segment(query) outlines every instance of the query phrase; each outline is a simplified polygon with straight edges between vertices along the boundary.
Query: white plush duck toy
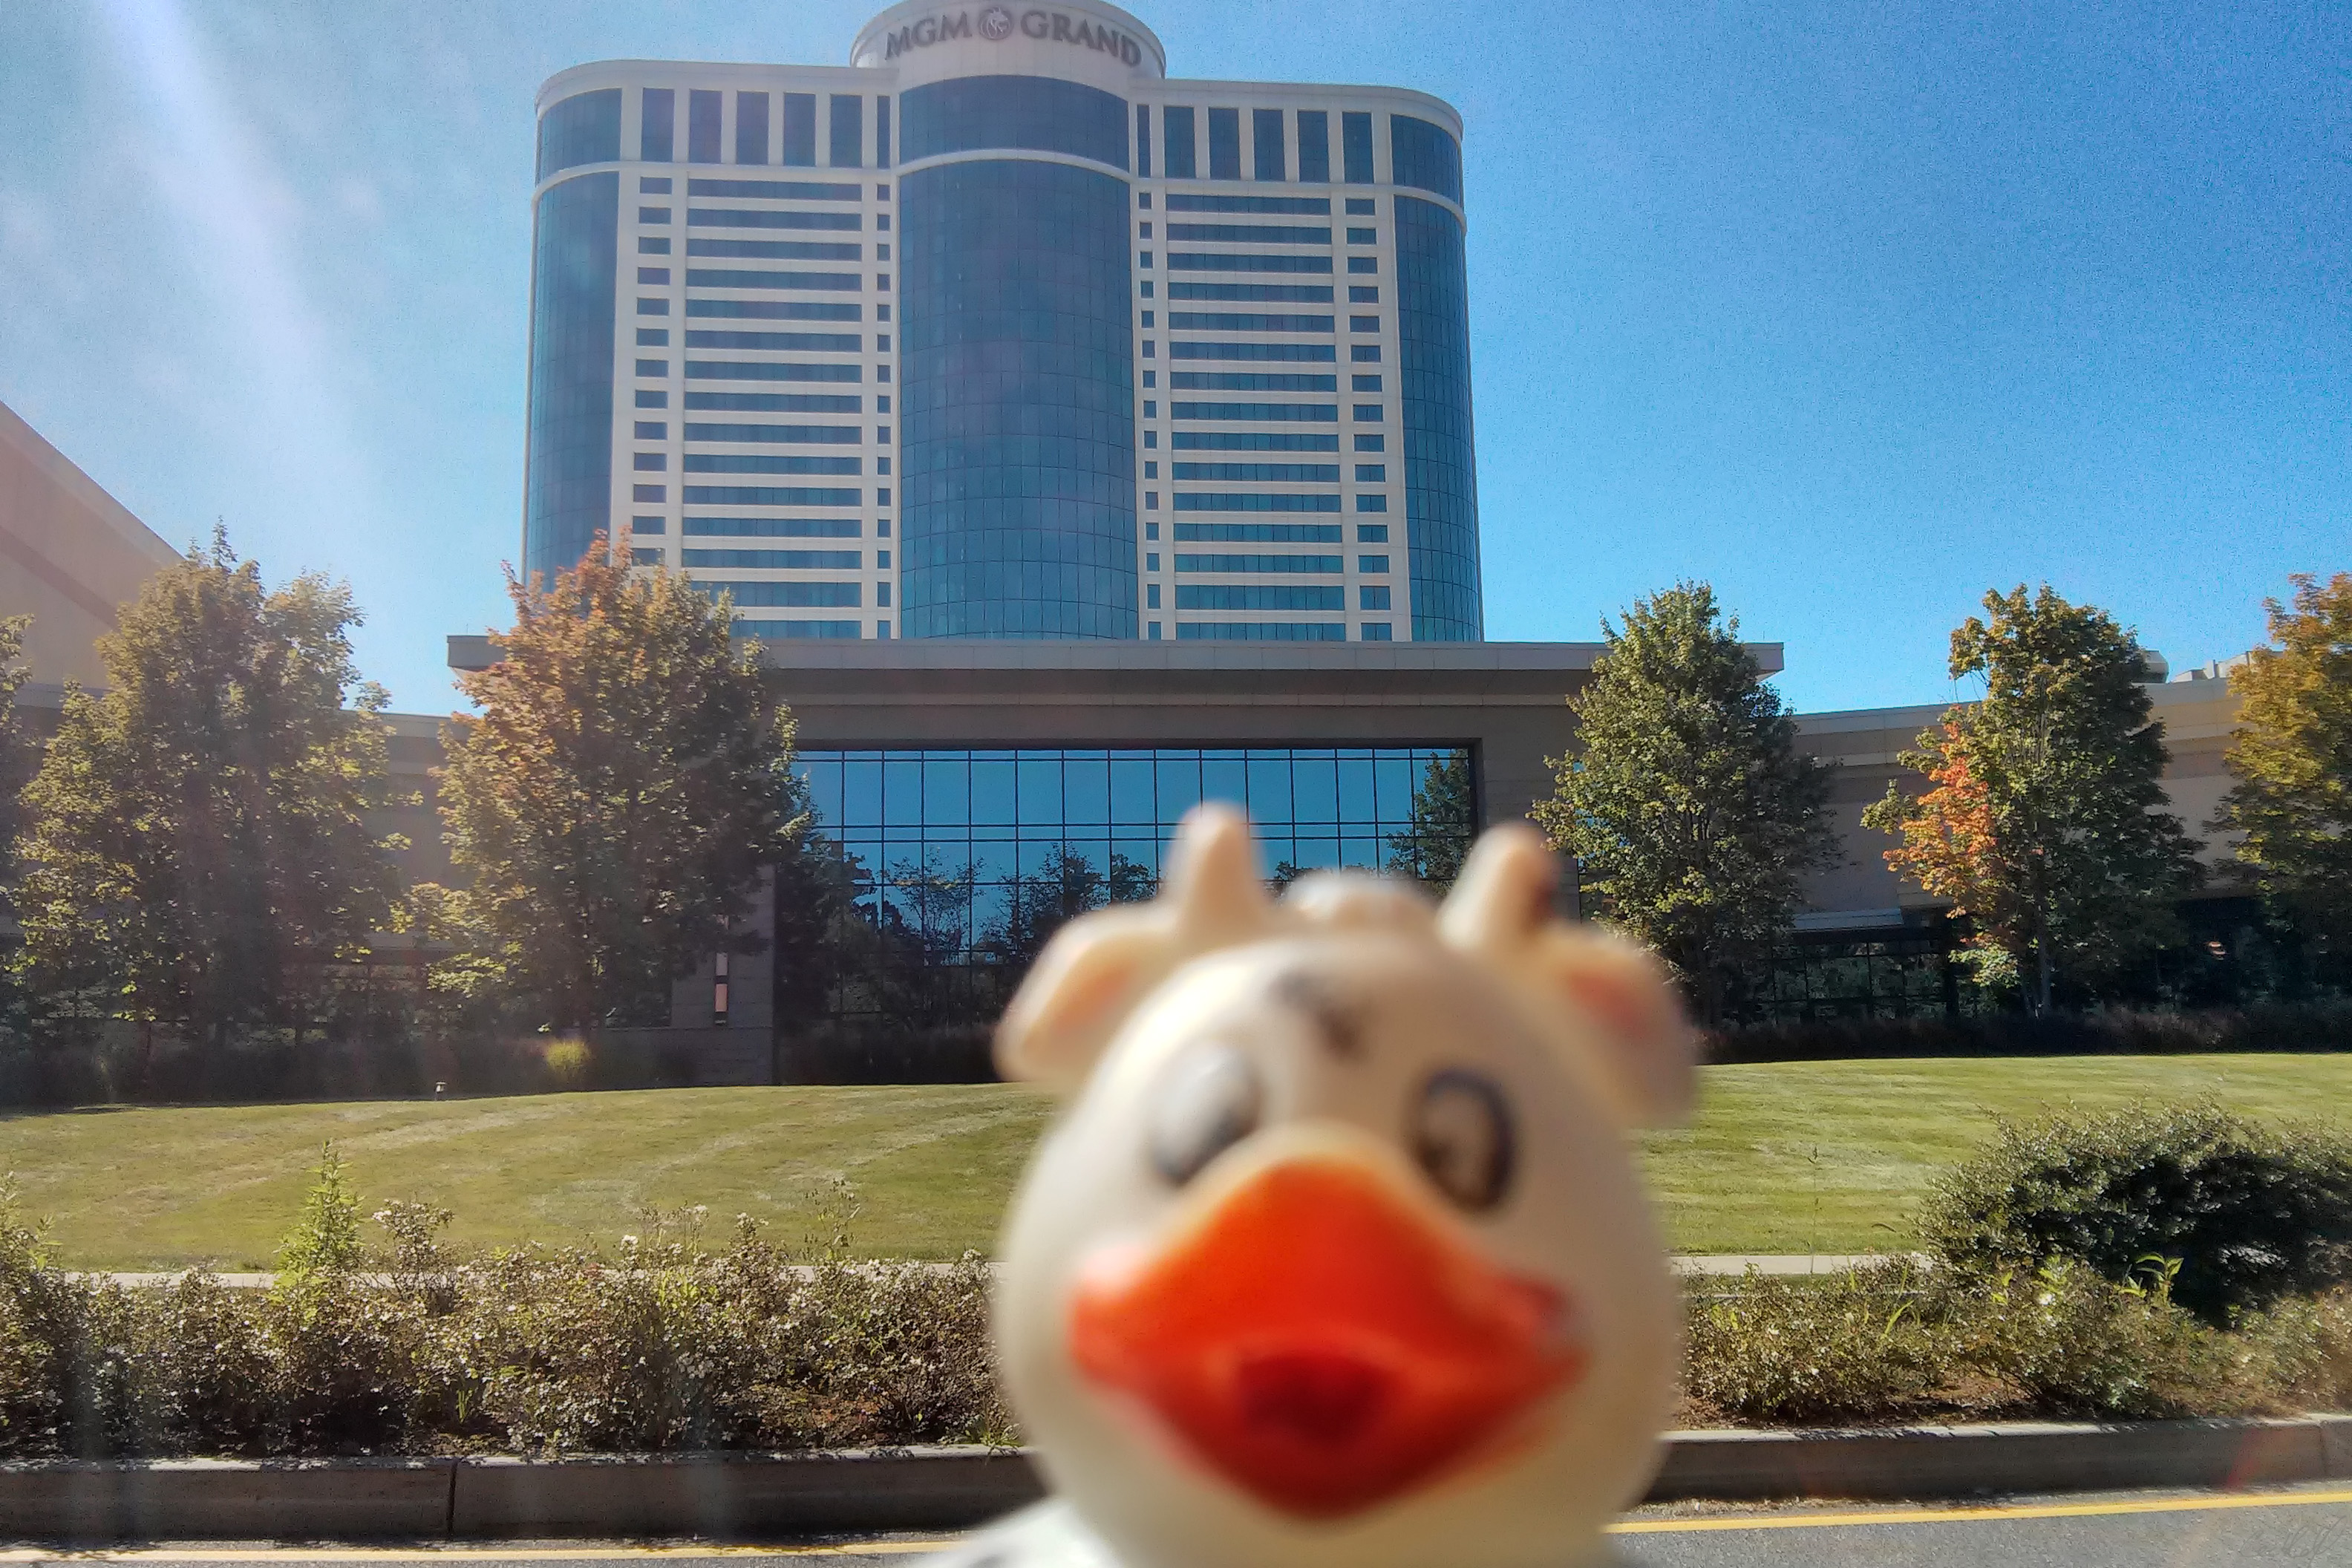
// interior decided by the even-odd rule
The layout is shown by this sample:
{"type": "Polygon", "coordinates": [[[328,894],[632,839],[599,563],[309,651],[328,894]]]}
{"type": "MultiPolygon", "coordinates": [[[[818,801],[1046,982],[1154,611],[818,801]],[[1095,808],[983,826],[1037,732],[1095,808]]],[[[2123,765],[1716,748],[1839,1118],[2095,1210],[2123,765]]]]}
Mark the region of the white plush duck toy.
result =
{"type": "Polygon", "coordinates": [[[1358,874],[1313,874],[1270,899],[1243,817],[1213,806],[1185,821],[1159,900],[1086,915],[1054,937],[1003,1019],[997,1051],[1007,1074],[1050,1087],[1068,1103],[1018,1192],[1003,1244],[994,1331],[1006,1389],[1056,1495],[933,1561],[961,1568],[1555,1568],[1605,1560],[1599,1526],[1644,1489],[1672,1401],[1681,1306],[1624,1142],[1625,1129],[1679,1120],[1693,1092],[1693,1038],[1658,968],[1640,950],[1554,918],[1555,860],[1530,829],[1501,827],[1482,837],[1441,910],[1406,883],[1358,874]]]}

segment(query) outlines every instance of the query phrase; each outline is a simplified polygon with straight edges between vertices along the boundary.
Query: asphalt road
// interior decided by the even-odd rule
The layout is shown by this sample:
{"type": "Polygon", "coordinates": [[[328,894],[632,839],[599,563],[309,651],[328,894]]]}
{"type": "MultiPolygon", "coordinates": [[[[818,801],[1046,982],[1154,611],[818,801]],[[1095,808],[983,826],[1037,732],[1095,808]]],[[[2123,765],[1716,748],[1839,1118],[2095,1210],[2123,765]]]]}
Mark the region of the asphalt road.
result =
{"type": "MultiPolygon", "coordinates": [[[[1646,1510],[1614,1527],[1613,1542],[1626,1568],[2352,1568],[2352,1489],[2334,1483],[2252,1494],[2181,1496],[2145,1494],[2021,1500],[1978,1508],[1646,1510]]],[[[944,1541],[894,1538],[823,1544],[738,1546],[583,1543],[425,1545],[408,1547],[164,1544],[112,1549],[0,1548],[0,1563],[53,1562],[215,1568],[236,1563],[283,1568],[446,1563],[473,1568],[874,1568],[886,1563],[912,1564],[944,1541]]]]}

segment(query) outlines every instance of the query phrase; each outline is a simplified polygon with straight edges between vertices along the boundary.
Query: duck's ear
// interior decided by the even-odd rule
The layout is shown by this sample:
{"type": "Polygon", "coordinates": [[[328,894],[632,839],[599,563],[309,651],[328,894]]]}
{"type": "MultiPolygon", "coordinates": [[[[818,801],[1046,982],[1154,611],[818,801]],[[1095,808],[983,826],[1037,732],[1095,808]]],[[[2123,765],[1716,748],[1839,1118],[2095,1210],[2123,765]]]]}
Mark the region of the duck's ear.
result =
{"type": "Polygon", "coordinates": [[[1099,910],[1072,921],[1051,938],[1008,1007],[996,1031],[994,1052],[999,1070],[1011,1079],[1034,1082],[1066,1099],[1082,1085],[1098,1056],[1135,1005],[1166,972],[1167,922],[1148,908],[1099,910]]]}
{"type": "Polygon", "coordinates": [[[1257,875],[1247,820],[1228,806],[1202,806],[1188,815],[1171,841],[1167,878],[1160,896],[1148,904],[1099,910],[1074,920],[1051,939],[1009,1006],[996,1034],[995,1055],[1000,1070],[1012,1079],[1035,1082],[1065,1097],[1075,1092],[1133,1009],[1181,963],[1199,953],[1254,939],[1273,921],[1272,902],[1257,875]]]}
{"type": "Polygon", "coordinates": [[[1515,825],[1491,829],[1475,846],[1440,914],[1440,932],[1450,945],[1505,975],[1537,1012],[1562,1049],[1575,1052],[1622,1126],[1672,1126],[1687,1118],[1696,1092],[1696,1038],[1664,967],[1647,950],[1594,928],[1573,926],[1554,915],[1552,902],[1559,879],[1559,865],[1532,828],[1515,825]]]}

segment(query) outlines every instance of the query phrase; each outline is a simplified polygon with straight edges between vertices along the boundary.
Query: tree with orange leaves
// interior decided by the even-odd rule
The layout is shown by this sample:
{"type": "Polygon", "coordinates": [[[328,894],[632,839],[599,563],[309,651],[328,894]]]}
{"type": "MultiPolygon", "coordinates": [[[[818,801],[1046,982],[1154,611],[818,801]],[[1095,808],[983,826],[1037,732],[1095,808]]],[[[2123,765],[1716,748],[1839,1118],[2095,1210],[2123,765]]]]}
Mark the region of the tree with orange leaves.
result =
{"type": "Polygon", "coordinates": [[[765,870],[791,853],[805,824],[793,759],[791,714],[762,679],[756,652],[732,647],[730,602],[709,597],[667,568],[635,568],[600,534],[583,561],[548,585],[508,576],[516,625],[490,637],[499,662],[458,679],[480,712],[453,715],[446,726],[440,805],[454,861],[472,878],[462,890],[429,889],[428,902],[470,949],[450,977],[460,990],[485,981],[530,1000],[557,1028],[667,1018],[667,987],[709,952],[744,948],[738,931],[765,870]]]}
{"type": "Polygon", "coordinates": [[[2093,984],[2176,933],[2173,901],[2199,881],[2198,844],[2168,812],[2161,776],[2168,755],[2146,687],[2145,658],[2130,633],[2096,607],[2072,605],[2045,585],[2031,596],[2021,584],[2011,594],[1988,593],[1985,618],[1971,617],[1952,634],[1949,675],[1986,681],[1981,700],[1949,710],[1902,760],[1935,786],[1915,798],[1895,784],[1864,814],[1864,825],[1897,837],[1887,864],[1972,921],[1971,946],[2013,964],[2035,1012],[2049,1011],[2059,971],[2093,984]]]}

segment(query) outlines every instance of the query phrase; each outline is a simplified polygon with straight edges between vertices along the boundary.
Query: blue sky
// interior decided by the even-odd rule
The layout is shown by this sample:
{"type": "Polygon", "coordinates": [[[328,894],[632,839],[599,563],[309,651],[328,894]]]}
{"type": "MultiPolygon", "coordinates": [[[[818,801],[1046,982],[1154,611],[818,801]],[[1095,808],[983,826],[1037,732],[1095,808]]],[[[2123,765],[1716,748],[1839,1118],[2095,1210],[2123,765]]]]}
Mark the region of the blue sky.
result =
{"type": "MultiPolygon", "coordinates": [[[[1393,82],[1444,96],[1465,114],[1477,431],[1490,637],[1591,639],[1602,615],[1682,575],[1711,579],[1751,637],[1787,644],[1786,695],[1806,710],[1943,700],[1945,637],[1988,585],[2038,580],[2110,609],[2181,668],[2247,647],[2288,572],[2352,568],[2352,7],[2315,4],[1726,3],[1710,5],[1144,4],[1179,76],[1393,82]]],[[[191,539],[220,518],[276,577],[310,568],[350,579],[367,613],[360,659],[408,710],[448,707],[441,637],[503,616],[498,564],[519,551],[533,89],[557,68],[602,57],[839,61],[871,5],[444,0],[263,5],[212,0],[45,0],[11,6],[0,64],[0,396],[169,540],[191,539]]]]}

